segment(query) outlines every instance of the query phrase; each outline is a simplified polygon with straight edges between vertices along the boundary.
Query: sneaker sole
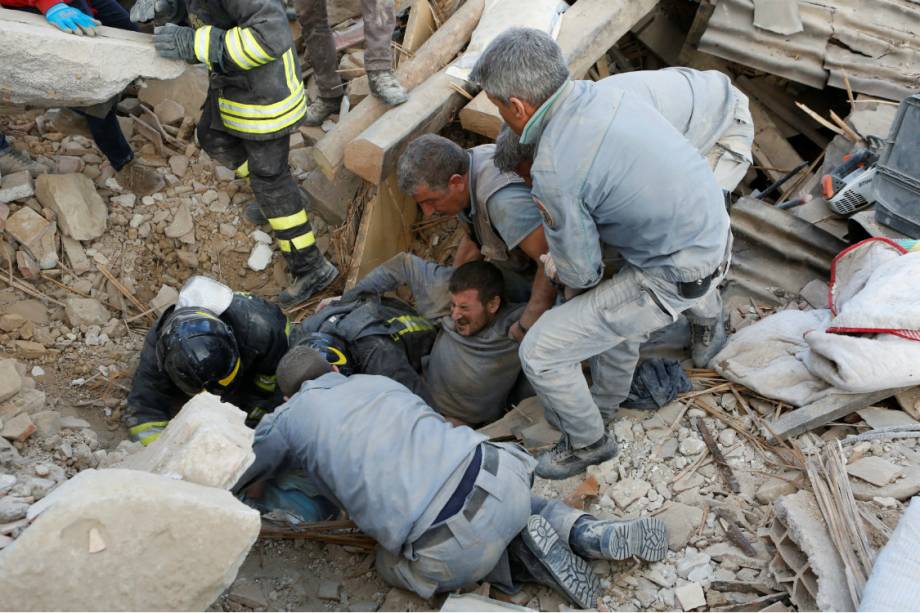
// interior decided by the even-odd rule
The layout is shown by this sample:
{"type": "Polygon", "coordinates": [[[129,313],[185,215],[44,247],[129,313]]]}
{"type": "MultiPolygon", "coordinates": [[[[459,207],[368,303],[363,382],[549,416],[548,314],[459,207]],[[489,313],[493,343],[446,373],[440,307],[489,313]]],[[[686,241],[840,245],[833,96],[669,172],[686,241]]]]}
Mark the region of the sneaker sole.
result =
{"type": "Polygon", "coordinates": [[[657,518],[641,518],[622,522],[616,526],[605,548],[605,557],[614,560],[624,560],[635,556],[647,561],[660,561],[666,556],[668,548],[667,530],[663,521],[657,518]]]}
{"type": "Polygon", "coordinates": [[[600,580],[594,573],[586,561],[576,555],[563,543],[558,534],[544,517],[533,515],[528,520],[526,527],[521,536],[531,550],[538,554],[541,564],[553,577],[559,588],[574,602],[583,609],[595,608],[601,591],[600,580]]]}

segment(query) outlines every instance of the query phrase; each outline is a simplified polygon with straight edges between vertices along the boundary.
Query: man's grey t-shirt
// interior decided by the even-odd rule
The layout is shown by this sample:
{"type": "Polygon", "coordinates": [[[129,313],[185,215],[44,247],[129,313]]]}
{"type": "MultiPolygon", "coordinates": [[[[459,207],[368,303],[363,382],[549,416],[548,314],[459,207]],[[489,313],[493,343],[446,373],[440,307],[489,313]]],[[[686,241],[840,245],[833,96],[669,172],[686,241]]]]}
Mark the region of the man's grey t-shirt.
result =
{"type": "Polygon", "coordinates": [[[442,329],[424,366],[424,375],[436,403],[443,414],[471,424],[487,423],[501,417],[506,407],[506,401],[521,372],[517,343],[508,337],[508,329],[519,318],[526,304],[511,304],[503,306],[490,326],[470,337],[458,334],[449,315],[450,303],[449,280],[454,268],[441,266],[408,253],[401,253],[376,268],[357,284],[353,291],[384,293],[405,285],[409,287],[415,298],[418,311],[428,319],[437,319],[442,329]]]}

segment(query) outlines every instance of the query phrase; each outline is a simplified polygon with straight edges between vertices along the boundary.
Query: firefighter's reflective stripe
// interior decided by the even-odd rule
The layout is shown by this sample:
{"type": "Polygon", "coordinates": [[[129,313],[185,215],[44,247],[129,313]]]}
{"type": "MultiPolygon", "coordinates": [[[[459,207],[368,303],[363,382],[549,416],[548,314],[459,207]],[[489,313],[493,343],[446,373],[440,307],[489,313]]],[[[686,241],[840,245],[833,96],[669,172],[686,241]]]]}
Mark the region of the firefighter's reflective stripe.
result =
{"type": "Polygon", "coordinates": [[[314,233],[311,231],[288,240],[286,239],[278,239],[278,244],[281,251],[287,253],[291,252],[293,246],[294,249],[301,250],[305,249],[315,244],[315,238],[314,233]]]}
{"type": "Polygon", "coordinates": [[[272,229],[276,231],[281,231],[291,229],[301,225],[306,224],[308,220],[308,216],[305,209],[291,215],[280,217],[269,218],[268,220],[272,229]]]}
{"type": "Polygon", "coordinates": [[[234,171],[236,176],[240,178],[245,178],[249,177],[250,172],[249,174],[248,159],[234,171]]]}
{"type": "Polygon", "coordinates": [[[129,434],[143,445],[146,446],[158,438],[169,421],[156,421],[139,424],[133,427],[129,428],[129,434]]]}
{"type": "Polygon", "coordinates": [[[402,324],[403,328],[394,334],[394,338],[410,333],[426,331],[435,329],[434,325],[428,320],[422,317],[413,315],[404,315],[388,319],[386,323],[398,323],[402,324]]]}
{"type": "Polygon", "coordinates": [[[238,373],[240,366],[241,362],[238,357],[232,371],[228,376],[218,381],[219,385],[226,387],[232,383],[238,373]]]}
{"type": "Polygon", "coordinates": [[[265,64],[275,59],[267,54],[257,41],[250,28],[233,27],[226,32],[224,38],[225,45],[231,58],[236,65],[244,70],[249,70],[265,64]]]}
{"type": "Polygon", "coordinates": [[[195,55],[198,60],[206,65],[210,71],[212,68],[210,57],[210,39],[212,26],[204,26],[196,29],[195,33],[194,44],[195,55]]]}
{"type": "Polygon", "coordinates": [[[224,98],[218,98],[218,104],[222,120],[225,126],[241,133],[265,134],[281,130],[299,121],[306,114],[306,99],[302,81],[296,73],[296,62],[293,55],[293,51],[289,49],[282,58],[289,95],[279,102],[264,105],[244,104],[224,98]]]}
{"type": "Polygon", "coordinates": [[[268,392],[274,392],[276,387],[276,376],[272,375],[256,375],[254,382],[257,387],[262,390],[268,392]]]}

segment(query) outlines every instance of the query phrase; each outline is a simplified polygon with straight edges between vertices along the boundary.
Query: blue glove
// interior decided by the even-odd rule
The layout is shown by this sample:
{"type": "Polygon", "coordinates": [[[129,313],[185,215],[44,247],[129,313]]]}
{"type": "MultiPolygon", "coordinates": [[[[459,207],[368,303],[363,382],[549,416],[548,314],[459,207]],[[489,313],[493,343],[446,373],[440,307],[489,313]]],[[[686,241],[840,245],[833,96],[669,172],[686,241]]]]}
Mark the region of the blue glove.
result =
{"type": "Polygon", "coordinates": [[[155,48],[161,57],[173,59],[183,59],[190,62],[196,62],[196,57],[194,49],[195,29],[188,27],[179,26],[170,23],[155,28],[153,40],[155,48]]]}
{"type": "Polygon", "coordinates": [[[77,9],[62,2],[49,8],[45,14],[46,19],[55,27],[64,32],[73,33],[81,36],[84,34],[91,36],[96,36],[96,29],[101,23],[77,9]]]}

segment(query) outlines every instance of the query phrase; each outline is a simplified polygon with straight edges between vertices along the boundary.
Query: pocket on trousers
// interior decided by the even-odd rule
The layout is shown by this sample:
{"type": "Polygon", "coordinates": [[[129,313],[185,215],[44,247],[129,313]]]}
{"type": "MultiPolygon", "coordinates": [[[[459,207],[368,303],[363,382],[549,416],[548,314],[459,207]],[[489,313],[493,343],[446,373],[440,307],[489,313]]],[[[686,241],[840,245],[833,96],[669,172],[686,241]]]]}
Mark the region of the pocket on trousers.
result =
{"type": "Polygon", "coordinates": [[[628,339],[643,338],[649,334],[674,322],[677,318],[665,306],[663,301],[648,287],[642,287],[634,299],[626,303],[614,306],[602,312],[602,318],[610,329],[620,337],[628,339]]]}

